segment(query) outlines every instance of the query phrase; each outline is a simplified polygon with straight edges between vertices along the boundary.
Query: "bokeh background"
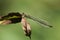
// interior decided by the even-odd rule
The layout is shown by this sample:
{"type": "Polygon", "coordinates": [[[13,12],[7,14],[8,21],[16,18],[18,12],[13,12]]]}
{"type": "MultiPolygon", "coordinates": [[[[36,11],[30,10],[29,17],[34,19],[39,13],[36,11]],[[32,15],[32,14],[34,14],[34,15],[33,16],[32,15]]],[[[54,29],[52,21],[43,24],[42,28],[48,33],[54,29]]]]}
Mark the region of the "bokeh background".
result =
{"type": "MultiPolygon", "coordinates": [[[[60,0],[0,0],[0,16],[2,16],[8,14],[10,12],[18,12],[23,13],[23,12],[30,15],[35,16],[35,17],[43,19],[47,21],[52,25],[53,25],[53,28],[46,28],[35,22],[31,20],[27,19],[27,20],[30,24],[32,29],[32,37],[31,35],[32,39],[33,40],[60,40],[60,0]]],[[[29,38],[25,36],[23,32],[21,23],[18,23],[16,24],[2,25],[0,25],[0,40],[31,40],[29,38]]]]}

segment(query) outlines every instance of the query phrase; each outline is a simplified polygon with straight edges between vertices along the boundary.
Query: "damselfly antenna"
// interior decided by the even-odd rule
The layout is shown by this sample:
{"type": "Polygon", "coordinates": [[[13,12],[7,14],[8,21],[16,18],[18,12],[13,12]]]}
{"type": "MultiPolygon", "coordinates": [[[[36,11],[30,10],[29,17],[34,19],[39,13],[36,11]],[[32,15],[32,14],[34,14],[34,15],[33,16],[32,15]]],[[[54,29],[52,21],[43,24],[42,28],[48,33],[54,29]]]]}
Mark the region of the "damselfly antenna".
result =
{"type": "Polygon", "coordinates": [[[49,27],[54,27],[52,26],[49,24],[48,24],[44,21],[40,19],[34,17],[30,15],[24,14],[23,12],[22,16],[23,15],[27,18],[32,19],[32,20],[37,22],[41,24],[49,27]]]}

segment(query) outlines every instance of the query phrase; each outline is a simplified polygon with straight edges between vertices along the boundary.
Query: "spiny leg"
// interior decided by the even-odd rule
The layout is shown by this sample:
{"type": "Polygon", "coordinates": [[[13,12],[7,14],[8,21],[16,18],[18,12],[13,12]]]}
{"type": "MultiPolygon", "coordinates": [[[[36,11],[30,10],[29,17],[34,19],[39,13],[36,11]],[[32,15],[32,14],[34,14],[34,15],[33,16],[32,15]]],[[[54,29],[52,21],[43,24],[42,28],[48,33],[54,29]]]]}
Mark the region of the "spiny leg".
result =
{"type": "Polygon", "coordinates": [[[2,20],[4,21],[0,21],[0,24],[6,25],[11,23],[11,21],[9,20],[2,20]]]}
{"type": "Polygon", "coordinates": [[[31,29],[30,25],[23,16],[22,18],[22,21],[21,22],[23,26],[22,29],[23,27],[24,33],[24,34],[30,38],[31,40],[31,29]]]}

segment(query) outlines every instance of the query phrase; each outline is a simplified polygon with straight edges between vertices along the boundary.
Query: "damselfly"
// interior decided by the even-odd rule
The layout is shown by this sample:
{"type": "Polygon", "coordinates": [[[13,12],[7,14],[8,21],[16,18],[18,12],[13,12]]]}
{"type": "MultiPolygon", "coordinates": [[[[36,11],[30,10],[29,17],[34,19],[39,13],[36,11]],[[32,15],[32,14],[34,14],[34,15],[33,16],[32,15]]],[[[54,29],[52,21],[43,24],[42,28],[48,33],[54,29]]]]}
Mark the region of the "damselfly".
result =
{"type": "Polygon", "coordinates": [[[11,24],[15,23],[13,24],[21,22],[22,23],[22,27],[24,31],[24,34],[30,38],[31,40],[31,29],[30,25],[27,21],[26,18],[32,19],[32,20],[37,22],[43,25],[47,26],[51,28],[52,26],[44,21],[35,17],[34,17],[30,15],[28,15],[24,13],[20,14],[19,12],[10,12],[12,13],[8,13],[8,14],[4,16],[0,16],[0,24],[5,24],[3,25],[11,24]]]}

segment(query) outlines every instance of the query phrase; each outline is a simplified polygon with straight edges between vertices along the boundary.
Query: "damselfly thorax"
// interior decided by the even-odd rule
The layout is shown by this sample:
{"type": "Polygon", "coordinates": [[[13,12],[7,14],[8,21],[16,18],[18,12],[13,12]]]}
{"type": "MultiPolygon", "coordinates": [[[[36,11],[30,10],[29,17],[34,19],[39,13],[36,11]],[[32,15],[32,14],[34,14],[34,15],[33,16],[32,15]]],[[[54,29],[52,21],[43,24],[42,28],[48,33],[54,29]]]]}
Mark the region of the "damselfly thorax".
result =
{"type": "Polygon", "coordinates": [[[21,14],[17,12],[17,13],[12,12],[12,13],[7,14],[9,15],[2,16],[2,19],[1,17],[0,21],[6,20],[10,20],[12,24],[13,23],[16,23],[21,22],[22,18],[22,15],[21,14]]]}

